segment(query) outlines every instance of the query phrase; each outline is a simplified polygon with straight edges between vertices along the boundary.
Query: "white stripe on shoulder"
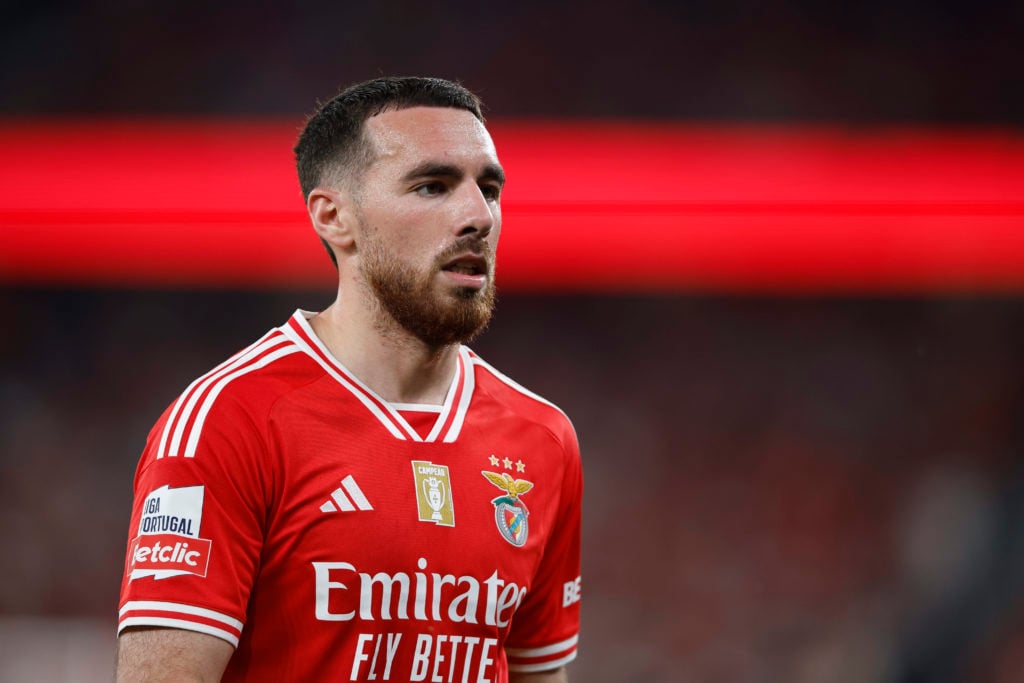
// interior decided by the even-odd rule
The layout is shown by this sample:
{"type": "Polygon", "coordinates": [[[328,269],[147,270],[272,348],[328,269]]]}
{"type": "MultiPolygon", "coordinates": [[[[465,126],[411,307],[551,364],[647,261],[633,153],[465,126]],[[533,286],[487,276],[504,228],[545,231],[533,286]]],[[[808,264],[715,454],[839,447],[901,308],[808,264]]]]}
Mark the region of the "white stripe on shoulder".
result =
{"type": "Polygon", "coordinates": [[[469,356],[473,364],[481,367],[491,373],[494,377],[513,389],[537,401],[553,408],[569,419],[564,411],[560,407],[539,395],[527,389],[502,373],[486,362],[474,353],[469,356]]]}
{"type": "Polygon", "coordinates": [[[281,358],[301,351],[294,344],[289,344],[277,349],[253,362],[245,365],[221,378],[213,387],[205,399],[197,414],[193,425],[190,431],[184,454],[186,458],[194,457],[206,417],[221,391],[232,381],[237,378],[262,368],[281,358]]]}
{"type": "Polygon", "coordinates": [[[198,398],[216,378],[231,370],[281,341],[282,337],[275,328],[269,332],[256,342],[240,351],[205,374],[193,381],[179,397],[175,403],[164,427],[156,458],[160,459],[169,454],[176,455],[184,428],[191,416],[191,412],[198,398]]]}

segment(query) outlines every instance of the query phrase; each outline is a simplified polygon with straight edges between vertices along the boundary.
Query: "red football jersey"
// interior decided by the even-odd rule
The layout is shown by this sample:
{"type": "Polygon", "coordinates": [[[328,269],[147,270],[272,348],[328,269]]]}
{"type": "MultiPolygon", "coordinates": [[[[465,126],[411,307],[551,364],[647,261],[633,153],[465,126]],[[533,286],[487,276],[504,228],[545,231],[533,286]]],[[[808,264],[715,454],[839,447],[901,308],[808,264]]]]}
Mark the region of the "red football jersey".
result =
{"type": "Polygon", "coordinates": [[[574,429],[561,410],[506,378],[465,347],[459,349],[456,374],[442,408],[389,405],[346,370],[317,339],[300,310],[286,323],[191,384],[154,425],[138,468],[118,626],[168,626],[215,635],[237,646],[223,679],[252,681],[373,680],[450,682],[507,681],[508,672],[553,669],[575,658],[579,626],[581,465],[574,429]]]}

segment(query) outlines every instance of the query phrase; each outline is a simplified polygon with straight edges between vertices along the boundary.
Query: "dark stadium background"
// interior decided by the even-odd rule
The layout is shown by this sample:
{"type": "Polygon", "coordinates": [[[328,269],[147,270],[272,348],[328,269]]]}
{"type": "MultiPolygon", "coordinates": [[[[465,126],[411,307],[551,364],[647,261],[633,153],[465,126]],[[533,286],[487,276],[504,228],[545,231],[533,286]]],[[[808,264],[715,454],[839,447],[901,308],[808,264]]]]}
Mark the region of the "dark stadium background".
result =
{"type": "MultiPolygon", "coordinates": [[[[949,285],[921,290],[811,287],[789,292],[712,285],[595,292],[578,287],[502,291],[495,323],[474,346],[488,361],[565,408],[575,420],[585,457],[584,618],[580,660],[570,668],[574,681],[1001,683],[1024,680],[1024,291],[1020,277],[999,288],[973,287],[951,276],[949,285]]],[[[331,3],[139,2],[7,2],[0,28],[0,125],[65,125],[73,121],[273,119],[296,122],[340,85],[380,74],[430,74],[459,79],[485,97],[492,120],[626,121],[691,126],[827,127],[867,135],[886,128],[954,135],[994,134],[1021,149],[1024,123],[1022,3],[910,2],[811,3],[801,2],[331,3]]],[[[25,276],[0,256],[0,539],[0,681],[100,681],[111,677],[115,616],[134,466],[149,426],[186,383],[299,308],[318,308],[330,300],[330,287],[160,285],[25,276]]],[[[67,170],[59,153],[37,183],[58,193],[67,170]]],[[[642,226],[624,226],[624,239],[642,239],[642,226]]],[[[27,160],[0,154],[8,171],[27,160]]],[[[586,184],[586,176],[550,181],[586,184]]]]}

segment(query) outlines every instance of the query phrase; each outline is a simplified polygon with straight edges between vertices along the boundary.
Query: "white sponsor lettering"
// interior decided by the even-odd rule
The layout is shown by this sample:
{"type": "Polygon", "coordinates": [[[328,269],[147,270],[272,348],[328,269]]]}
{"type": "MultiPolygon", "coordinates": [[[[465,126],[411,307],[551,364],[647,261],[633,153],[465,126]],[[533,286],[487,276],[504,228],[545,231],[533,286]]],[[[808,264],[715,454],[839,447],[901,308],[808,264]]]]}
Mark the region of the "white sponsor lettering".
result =
{"type": "MultiPolygon", "coordinates": [[[[358,615],[360,620],[410,620],[410,598],[412,602],[411,618],[418,621],[445,621],[506,627],[526,594],[526,588],[500,578],[497,571],[482,582],[473,576],[415,572],[412,577],[404,572],[371,574],[359,571],[349,562],[313,562],[315,581],[315,617],[322,621],[351,621],[358,615]]],[[[417,564],[422,571],[427,568],[426,559],[420,557],[417,564]]]]}
{"type": "Polygon", "coordinates": [[[350,681],[371,680],[376,680],[378,676],[378,658],[386,635],[384,670],[380,674],[382,680],[390,680],[391,671],[395,655],[402,637],[402,633],[372,634],[364,633],[358,635],[356,655],[353,660],[353,665],[350,676],[350,681]],[[364,651],[364,646],[371,641],[375,641],[372,659],[364,651]],[[362,665],[366,661],[369,665],[364,678],[362,674],[362,665]]]}
{"type": "Polygon", "coordinates": [[[316,578],[315,613],[316,619],[323,621],[345,621],[353,619],[356,611],[341,614],[329,612],[329,596],[332,589],[348,590],[344,583],[330,580],[330,573],[331,569],[355,571],[355,567],[349,563],[313,562],[316,578]]]}
{"type": "Polygon", "coordinates": [[[411,647],[411,664],[406,676],[392,670],[403,637],[403,633],[362,633],[357,635],[356,648],[349,681],[390,681],[394,672],[396,680],[413,682],[448,683],[491,683],[493,677],[494,655],[498,647],[498,639],[448,634],[424,633],[416,634],[416,642],[405,645],[406,651],[411,647]]]}
{"type": "Polygon", "coordinates": [[[484,677],[485,673],[490,665],[493,664],[493,660],[488,653],[497,646],[497,640],[492,638],[484,638],[482,645],[478,670],[477,683],[490,683],[490,679],[484,677]]]}
{"type": "Polygon", "coordinates": [[[472,636],[436,635],[422,633],[417,636],[409,678],[411,682],[425,681],[429,679],[430,683],[468,683],[471,679],[478,683],[491,683],[490,670],[494,662],[491,653],[496,649],[498,642],[495,638],[481,638],[472,636]],[[458,647],[460,643],[465,645],[464,652],[460,663],[458,647]],[[444,664],[446,659],[449,663],[445,672],[444,664]],[[469,678],[475,671],[475,679],[469,678]],[[480,645],[479,652],[476,645],[480,645]]]}
{"type": "Polygon", "coordinates": [[[419,634],[416,643],[412,669],[410,673],[410,681],[416,682],[425,680],[426,672],[429,665],[429,660],[431,637],[426,634],[419,634]]]}
{"type": "Polygon", "coordinates": [[[174,563],[182,562],[191,567],[197,567],[199,563],[195,560],[202,554],[198,551],[188,551],[189,544],[178,542],[173,546],[161,546],[159,542],[156,542],[150,547],[140,545],[136,550],[132,561],[141,562],[174,563]]]}
{"type": "Polygon", "coordinates": [[[581,577],[577,577],[575,580],[564,583],[563,588],[563,607],[568,607],[580,601],[581,599],[581,577]]]}
{"type": "Polygon", "coordinates": [[[439,683],[443,681],[442,677],[438,675],[438,667],[445,661],[445,655],[443,651],[443,645],[447,640],[447,636],[443,635],[437,635],[434,639],[435,645],[431,678],[432,683],[439,683]]]}

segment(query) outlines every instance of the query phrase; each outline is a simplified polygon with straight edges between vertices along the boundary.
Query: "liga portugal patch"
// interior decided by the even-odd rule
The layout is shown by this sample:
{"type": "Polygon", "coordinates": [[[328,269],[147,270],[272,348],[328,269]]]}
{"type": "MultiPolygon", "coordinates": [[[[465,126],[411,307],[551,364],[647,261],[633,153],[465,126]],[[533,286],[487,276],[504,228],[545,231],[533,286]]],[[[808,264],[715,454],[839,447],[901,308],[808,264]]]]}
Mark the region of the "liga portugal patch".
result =
{"type": "Polygon", "coordinates": [[[156,580],[183,575],[206,576],[213,542],[200,536],[205,487],[201,485],[188,487],[174,488],[166,485],[151,492],[145,500],[137,536],[131,542],[127,571],[131,580],[152,576],[156,580]]]}

